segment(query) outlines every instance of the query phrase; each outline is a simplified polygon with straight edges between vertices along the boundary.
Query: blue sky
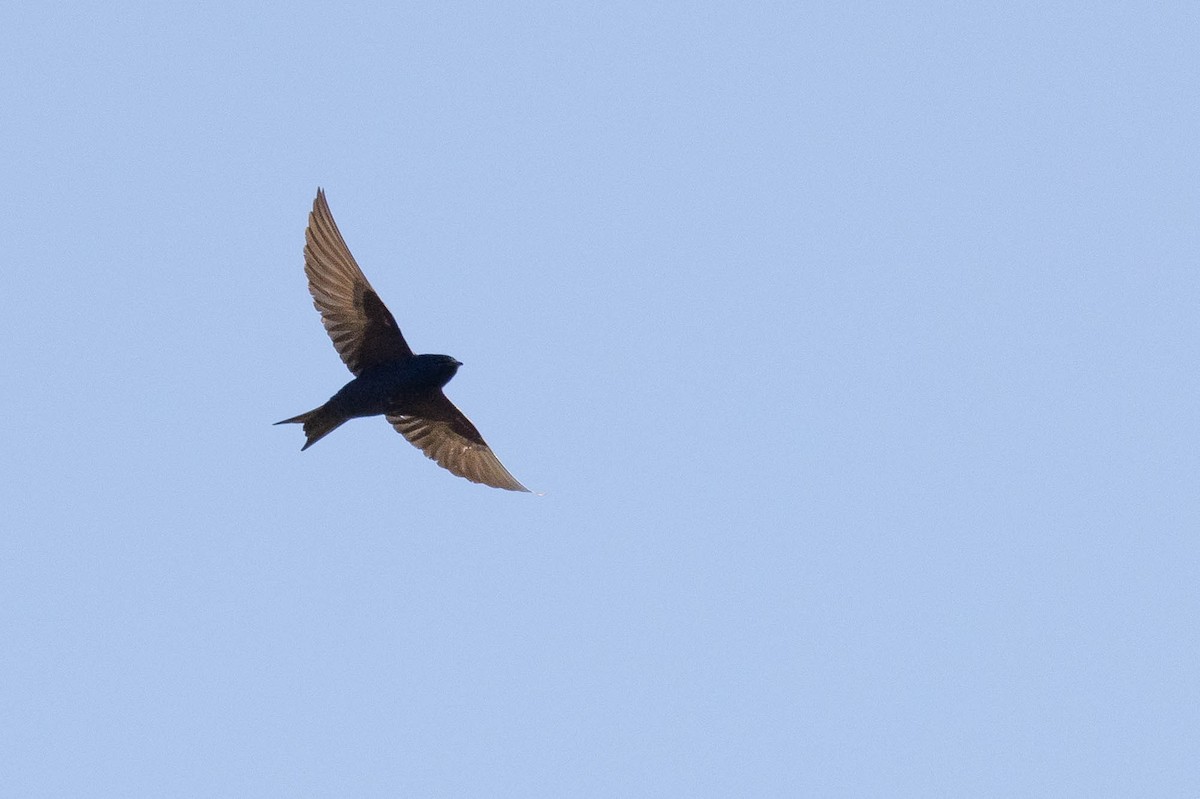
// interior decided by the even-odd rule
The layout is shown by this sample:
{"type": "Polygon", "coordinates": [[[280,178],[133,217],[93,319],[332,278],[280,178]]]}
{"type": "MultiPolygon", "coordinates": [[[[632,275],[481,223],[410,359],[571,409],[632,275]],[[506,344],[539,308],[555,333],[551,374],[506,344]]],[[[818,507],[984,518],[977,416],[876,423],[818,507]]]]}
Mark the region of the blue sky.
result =
{"type": "Polygon", "coordinates": [[[0,794],[15,796],[1180,796],[1200,793],[1197,389],[1200,16],[1192,4],[449,3],[350,5],[8,4],[0,13],[7,314],[2,315],[5,531],[0,545],[0,794]],[[318,405],[348,379],[310,304],[302,270],[303,226],[320,184],[356,257],[418,351],[450,353],[466,364],[447,389],[516,476],[544,497],[480,488],[436,468],[379,419],[354,421],[301,455],[299,430],[270,423],[318,405]]]}

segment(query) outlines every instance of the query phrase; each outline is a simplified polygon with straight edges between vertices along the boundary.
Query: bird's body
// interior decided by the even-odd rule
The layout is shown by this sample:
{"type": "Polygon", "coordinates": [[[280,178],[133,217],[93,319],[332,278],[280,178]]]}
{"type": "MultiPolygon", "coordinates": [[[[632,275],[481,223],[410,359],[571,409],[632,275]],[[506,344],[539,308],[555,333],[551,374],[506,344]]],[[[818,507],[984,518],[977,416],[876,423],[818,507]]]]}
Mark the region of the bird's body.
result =
{"type": "Polygon", "coordinates": [[[441,389],[453,378],[462,363],[447,355],[417,355],[409,348],[392,316],[359,269],[334,222],[323,194],[319,189],[306,234],[305,261],[311,295],[338,352],[355,377],[319,408],[278,423],[303,423],[306,440],[303,451],[351,418],[384,415],[394,428],[443,467],[474,482],[515,491],[528,491],[502,466],[471,422],[447,399],[441,389]]]}
{"type": "Polygon", "coordinates": [[[307,439],[302,451],[343,423],[355,418],[383,415],[392,412],[403,415],[417,415],[427,408],[430,398],[452,379],[461,363],[449,356],[441,355],[415,355],[405,358],[383,362],[367,369],[346,384],[323,405],[305,414],[277,423],[282,424],[292,422],[304,423],[307,439]]]}
{"type": "Polygon", "coordinates": [[[368,369],[341,388],[327,404],[333,404],[349,418],[380,415],[392,410],[402,412],[406,409],[418,411],[422,402],[432,393],[442,388],[452,379],[461,364],[450,356],[440,355],[415,355],[405,359],[385,362],[368,369]]]}

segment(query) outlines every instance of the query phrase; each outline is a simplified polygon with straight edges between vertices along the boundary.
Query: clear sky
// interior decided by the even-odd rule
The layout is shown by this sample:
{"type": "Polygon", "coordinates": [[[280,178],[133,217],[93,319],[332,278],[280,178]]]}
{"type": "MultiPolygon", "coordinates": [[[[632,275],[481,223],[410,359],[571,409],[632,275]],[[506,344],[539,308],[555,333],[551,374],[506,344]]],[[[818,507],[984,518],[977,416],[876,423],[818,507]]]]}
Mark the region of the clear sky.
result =
{"type": "Polygon", "coordinates": [[[1200,246],[1200,15],[1194,3],[464,3],[6,3],[0,11],[4,275],[0,591],[0,796],[388,797],[1193,796],[1200,794],[1200,477],[1197,361],[1200,246]],[[355,420],[301,455],[301,431],[270,424],[318,405],[349,379],[309,302],[302,266],[303,225],[320,185],[354,253],[417,351],[451,354],[466,364],[447,389],[515,476],[544,497],[478,487],[438,469],[380,419],[355,420]]]}

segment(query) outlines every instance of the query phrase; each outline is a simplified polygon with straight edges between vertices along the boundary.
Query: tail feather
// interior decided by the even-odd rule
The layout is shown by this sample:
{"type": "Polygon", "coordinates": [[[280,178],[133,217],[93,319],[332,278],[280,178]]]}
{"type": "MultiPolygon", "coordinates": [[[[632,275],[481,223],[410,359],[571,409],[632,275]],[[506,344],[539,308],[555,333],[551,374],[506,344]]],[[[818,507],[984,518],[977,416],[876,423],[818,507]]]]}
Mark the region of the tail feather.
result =
{"type": "Polygon", "coordinates": [[[288,419],[283,420],[274,424],[299,423],[303,425],[303,430],[307,439],[301,451],[305,450],[349,419],[331,411],[324,405],[313,410],[288,419]]]}

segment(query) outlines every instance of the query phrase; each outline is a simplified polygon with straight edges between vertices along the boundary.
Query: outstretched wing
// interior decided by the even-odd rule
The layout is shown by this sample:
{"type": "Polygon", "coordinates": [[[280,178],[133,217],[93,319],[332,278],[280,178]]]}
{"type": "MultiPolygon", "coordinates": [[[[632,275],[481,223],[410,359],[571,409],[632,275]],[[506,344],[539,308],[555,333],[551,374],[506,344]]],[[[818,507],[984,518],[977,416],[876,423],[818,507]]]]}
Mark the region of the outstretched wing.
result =
{"type": "Polygon", "coordinates": [[[423,451],[425,455],[454,474],[474,482],[512,491],[528,491],[507,470],[493,453],[475,427],[440,390],[429,401],[416,408],[406,408],[406,413],[389,412],[386,416],[388,422],[412,444],[423,451]]]}
{"type": "Polygon", "coordinates": [[[371,286],[357,264],[339,231],[328,206],[323,190],[318,189],[306,231],[305,270],[314,304],[336,349],[349,370],[356,375],[375,364],[411,356],[412,352],[391,314],[371,286]]]}

